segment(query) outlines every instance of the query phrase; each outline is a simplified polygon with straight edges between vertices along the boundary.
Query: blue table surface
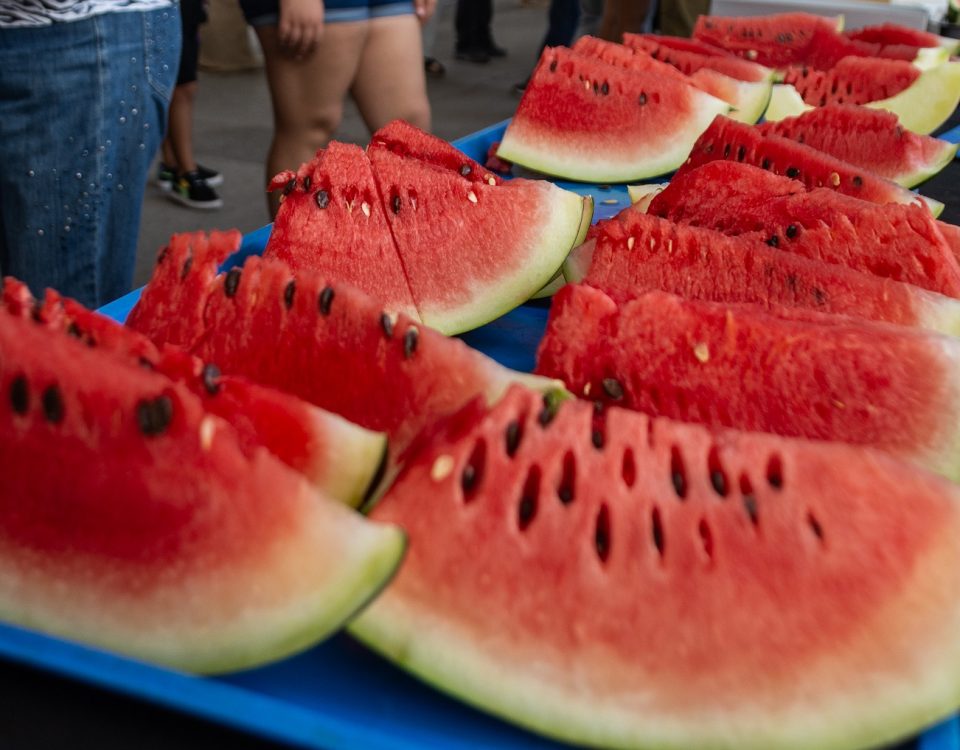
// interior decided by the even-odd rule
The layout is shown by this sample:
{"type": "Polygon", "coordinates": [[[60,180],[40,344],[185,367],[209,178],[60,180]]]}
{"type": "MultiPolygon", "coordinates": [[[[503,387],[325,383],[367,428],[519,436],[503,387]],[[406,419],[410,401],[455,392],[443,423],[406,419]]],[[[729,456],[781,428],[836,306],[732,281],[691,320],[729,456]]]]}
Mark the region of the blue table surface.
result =
{"type": "MultiPolygon", "coordinates": [[[[0,656],[207,719],[269,739],[309,748],[391,750],[498,748],[505,750],[532,750],[562,747],[451,700],[402,672],[341,634],[302,654],[260,669],[213,678],[186,675],[12,626],[0,625],[0,656]]],[[[546,305],[530,304],[462,337],[469,343],[509,367],[531,370],[536,345],[542,335],[547,313],[546,305]]],[[[557,182],[564,187],[595,197],[595,220],[613,215],[629,203],[625,188],[557,182]]],[[[955,717],[922,734],[916,741],[916,750],[960,750],[960,728],[955,717]]],[[[506,123],[500,123],[455,142],[460,149],[482,163],[489,146],[501,137],[506,123]]],[[[242,248],[230,263],[262,250],[269,235],[269,226],[245,236],[242,248]]],[[[123,321],[139,295],[138,290],[103,307],[102,313],[123,321]]],[[[960,140],[960,127],[940,137],[960,140]]]]}

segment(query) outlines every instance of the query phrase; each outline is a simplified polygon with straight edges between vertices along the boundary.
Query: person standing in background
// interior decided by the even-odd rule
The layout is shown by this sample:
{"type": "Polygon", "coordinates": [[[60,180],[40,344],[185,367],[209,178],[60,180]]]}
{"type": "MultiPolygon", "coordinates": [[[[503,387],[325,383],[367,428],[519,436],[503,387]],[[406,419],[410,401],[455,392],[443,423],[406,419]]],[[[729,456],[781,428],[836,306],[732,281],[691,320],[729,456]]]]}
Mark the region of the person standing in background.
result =
{"type": "Polygon", "coordinates": [[[658,26],[661,34],[674,36],[689,37],[692,33],[693,28],[698,17],[709,13],[710,0],[660,0],[658,11],[658,26]]]}
{"type": "Polygon", "coordinates": [[[438,0],[435,12],[422,25],[422,37],[425,73],[435,77],[442,77],[446,71],[445,67],[434,55],[437,26],[441,16],[446,16],[446,10],[452,4],[453,0],[438,0]]]}
{"type": "Polygon", "coordinates": [[[182,41],[177,6],[167,0],[0,0],[0,274],[17,276],[37,295],[49,286],[94,308],[129,291],[132,281],[143,196],[151,163],[162,138],[182,41]]]}
{"type": "Polygon", "coordinates": [[[182,35],[182,47],[176,84],[169,109],[167,134],[162,143],[161,158],[156,178],[157,185],[175,202],[196,209],[219,209],[223,202],[214,188],[222,184],[223,179],[221,173],[196,163],[193,146],[193,124],[194,102],[197,90],[197,72],[199,57],[199,26],[207,20],[202,0],[179,0],[182,35]]]}
{"type": "MultiPolygon", "coordinates": [[[[263,51],[274,116],[274,133],[266,164],[266,180],[285,169],[297,169],[330,141],[341,121],[345,96],[350,93],[371,132],[400,117],[425,130],[430,130],[430,105],[427,97],[420,24],[431,15],[437,0],[239,0],[248,23],[255,29],[263,51]]],[[[280,197],[273,193],[268,195],[270,215],[275,216],[280,197]]]]}
{"type": "Polygon", "coordinates": [[[457,0],[455,23],[456,38],[455,53],[456,59],[473,63],[486,64],[494,57],[503,57],[507,54],[506,50],[496,44],[492,36],[493,0],[457,0]]]}
{"type": "MultiPolygon", "coordinates": [[[[548,27],[544,38],[537,52],[538,61],[546,47],[565,46],[572,45],[577,33],[580,16],[580,0],[551,0],[548,11],[548,27]]],[[[529,81],[529,76],[524,81],[513,85],[514,93],[523,94],[529,81]]]]}

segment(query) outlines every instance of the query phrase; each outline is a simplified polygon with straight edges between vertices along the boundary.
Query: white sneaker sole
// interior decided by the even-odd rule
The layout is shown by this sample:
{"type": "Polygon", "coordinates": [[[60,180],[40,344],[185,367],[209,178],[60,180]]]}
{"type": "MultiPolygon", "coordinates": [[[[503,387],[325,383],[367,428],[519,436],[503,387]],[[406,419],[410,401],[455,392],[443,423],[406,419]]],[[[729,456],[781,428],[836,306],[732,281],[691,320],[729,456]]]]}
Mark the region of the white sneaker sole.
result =
{"type": "Polygon", "coordinates": [[[221,208],[223,204],[222,199],[218,198],[213,201],[194,201],[171,189],[167,194],[169,199],[182,205],[191,208],[201,210],[215,210],[221,208]]]}

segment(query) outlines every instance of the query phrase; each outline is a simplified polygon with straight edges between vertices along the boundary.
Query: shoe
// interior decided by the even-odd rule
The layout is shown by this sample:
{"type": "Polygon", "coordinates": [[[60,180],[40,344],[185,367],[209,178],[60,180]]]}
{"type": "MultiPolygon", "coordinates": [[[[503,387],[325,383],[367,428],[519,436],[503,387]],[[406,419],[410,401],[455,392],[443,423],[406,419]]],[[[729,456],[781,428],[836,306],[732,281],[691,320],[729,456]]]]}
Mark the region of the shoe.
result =
{"type": "Polygon", "coordinates": [[[203,179],[198,169],[189,173],[181,174],[173,184],[168,196],[172,200],[188,207],[197,209],[210,210],[221,208],[223,204],[222,200],[213,188],[203,179]]]}
{"type": "Polygon", "coordinates": [[[514,94],[522,96],[525,92],[529,81],[529,78],[521,82],[514,84],[511,88],[511,90],[514,94]]]}
{"type": "Polygon", "coordinates": [[[456,59],[459,60],[477,64],[485,64],[490,62],[490,56],[488,52],[481,49],[470,49],[468,50],[458,50],[455,54],[456,59]]]}
{"type": "Polygon", "coordinates": [[[486,47],[485,50],[491,58],[502,58],[507,56],[507,50],[491,41],[486,47]]]}
{"type": "Polygon", "coordinates": [[[436,77],[443,77],[446,71],[445,67],[438,59],[431,57],[425,57],[424,60],[425,72],[429,75],[436,77]]]}
{"type": "MultiPolygon", "coordinates": [[[[177,170],[173,167],[160,162],[158,166],[155,184],[164,192],[169,192],[173,187],[177,170]]],[[[222,174],[214,170],[198,164],[196,170],[202,179],[211,187],[217,187],[223,184],[223,178],[222,174]]]]}

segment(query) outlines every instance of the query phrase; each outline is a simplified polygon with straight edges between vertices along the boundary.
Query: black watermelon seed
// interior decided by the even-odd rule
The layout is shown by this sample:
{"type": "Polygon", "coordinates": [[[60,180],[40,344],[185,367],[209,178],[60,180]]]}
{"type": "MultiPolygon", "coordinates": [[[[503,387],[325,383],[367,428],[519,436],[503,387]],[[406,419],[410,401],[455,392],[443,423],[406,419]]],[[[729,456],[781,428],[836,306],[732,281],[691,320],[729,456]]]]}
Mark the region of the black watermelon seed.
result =
{"type": "Polygon", "coordinates": [[[505,437],[506,452],[509,457],[513,457],[518,449],[522,435],[520,423],[515,420],[509,423],[506,430],[505,437]]]}
{"type": "Polygon", "coordinates": [[[312,178],[308,175],[303,178],[303,190],[307,193],[309,191],[312,184],[312,178]]]}
{"type": "Polygon", "coordinates": [[[460,167],[459,172],[462,176],[466,177],[470,175],[472,171],[471,165],[465,163],[460,167]]]}
{"type": "Polygon", "coordinates": [[[673,470],[671,473],[671,481],[675,492],[678,497],[684,498],[686,494],[686,487],[684,474],[678,470],[673,470]]]}
{"type": "Polygon", "coordinates": [[[600,91],[601,89],[601,94],[605,96],[609,94],[609,87],[610,89],[608,82],[604,81],[604,82],[601,86],[600,91]]]}
{"type": "Polygon", "coordinates": [[[387,339],[391,338],[393,334],[393,321],[389,314],[385,312],[382,312],[380,318],[380,325],[387,339]]]}
{"type": "Polygon", "coordinates": [[[732,144],[728,143],[724,146],[723,156],[725,159],[728,158],[731,152],[731,145],[732,144]]]}
{"type": "Polygon", "coordinates": [[[43,323],[43,318],[42,313],[43,303],[39,300],[34,300],[31,310],[31,317],[33,321],[39,323],[43,323]]]}
{"type": "Polygon", "coordinates": [[[558,64],[556,60],[553,60],[550,65],[549,68],[550,72],[555,72],[557,68],[558,64]]]}
{"type": "Polygon", "coordinates": [[[162,395],[154,399],[140,401],[137,406],[137,419],[140,430],[146,436],[154,436],[162,434],[167,428],[172,420],[173,414],[173,404],[169,396],[162,395]]]}
{"type": "Polygon", "coordinates": [[[610,540],[609,517],[606,506],[602,506],[601,510],[597,517],[595,529],[594,542],[596,552],[601,561],[607,561],[610,551],[610,540]]]}
{"type": "Polygon", "coordinates": [[[596,80],[593,83],[593,91],[595,95],[599,95],[599,85],[596,80]]]}
{"type": "Polygon", "coordinates": [[[291,279],[286,286],[284,290],[284,303],[287,309],[291,309],[293,305],[295,295],[296,285],[295,280],[291,279]]]}
{"type": "Polygon", "coordinates": [[[469,492],[476,485],[477,477],[476,468],[471,464],[467,464],[463,471],[461,479],[461,486],[464,492],[469,492]]]}
{"type": "Polygon", "coordinates": [[[285,185],[282,192],[284,196],[288,195],[295,189],[296,185],[296,178],[291,178],[285,185]]]}
{"type": "Polygon", "coordinates": [[[67,329],[67,333],[71,336],[79,339],[83,339],[83,333],[75,321],[71,321],[67,329]]]}
{"type": "Polygon", "coordinates": [[[527,527],[533,518],[536,510],[536,503],[535,499],[526,496],[521,499],[518,511],[518,517],[520,528],[523,529],[527,527]]]}
{"type": "Polygon", "coordinates": [[[744,508],[752,524],[755,526],[759,523],[757,499],[751,495],[747,495],[743,499],[744,508]]]}
{"type": "Polygon", "coordinates": [[[556,412],[550,405],[545,403],[538,416],[538,421],[540,425],[544,427],[548,426],[555,416],[556,412]]]}
{"type": "Polygon", "coordinates": [[[225,293],[228,298],[232,298],[236,294],[240,282],[241,274],[240,269],[234,268],[227,273],[224,284],[225,293]]]}
{"type": "Polygon", "coordinates": [[[638,101],[639,105],[644,106],[647,102],[647,97],[646,93],[642,92],[641,92],[638,98],[638,101]]]}
{"type": "Polygon", "coordinates": [[[54,424],[62,422],[64,417],[64,406],[61,394],[58,387],[54,384],[46,388],[42,395],[42,404],[45,417],[48,421],[54,424]]]}
{"type": "Polygon", "coordinates": [[[321,292],[319,296],[319,310],[323,316],[329,315],[333,299],[334,299],[335,293],[333,288],[327,285],[321,292]]]}
{"type": "Polygon", "coordinates": [[[410,359],[417,349],[419,336],[419,331],[415,326],[411,326],[404,335],[403,344],[405,358],[410,359]]]}
{"type": "Polygon", "coordinates": [[[606,394],[612,399],[617,400],[621,400],[624,395],[623,387],[619,381],[613,378],[604,378],[602,381],[602,387],[606,394]]]}
{"type": "Polygon", "coordinates": [[[170,250],[169,246],[165,246],[159,251],[156,262],[158,266],[168,257],[170,250]]]}
{"type": "Polygon", "coordinates": [[[710,477],[711,483],[715,492],[722,497],[727,496],[727,488],[726,479],[722,471],[714,469],[710,473],[710,477]]]}
{"type": "Polygon", "coordinates": [[[594,447],[598,450],[604,448],[604,437],[602,432],[597,429],[593,429],[591,436],[591,441],[594,447]]]}
{"type": "Polygon", "coordinates": [[[10,387],[10,400],[14,412],[21,415],[26,414],[29,408],[29,388],[27,380],[25,376],[21,375],[14,378],[10,387]]]}
{"type": "Polygon", "coordinates": [[[155,366],[153,362],[145,357],[141,356],[138,359],[139,366],[146,370],[152,371],[155,370],[155,366]]]}
{"type": "Polygon", "coordinates": [[[315,201],[317,205],[320,209],[325,209],[329,204],[330,199],[327,191],[323,190],[319,190],[315,195],[315,201]]]}
{"type": "Polygon", "coordinates": [[[814,287],[812,291],[816,302],[819,306],[825,304],[826,300],[826,295],[824,291],[816,287],[814,287]]]}
{"type": "Polygon", "coordinates": [[[764,158],[761,163],[761,168],[765,170],[767,170],[770,168],[771,164],[770,160],[768,158],[764,158]]]}
{"type": "Polygon", "coordinates": [[[779,238],[775,235],[773,235],[767,239],[766,242],[767,245],[776,248],[779,244],[779,238]]]}
{"type": "Polygon", "coordinates": [[[785,232],[787,239],[794,239],[797,235],[799,231],[798,226],[791,224],[786,228],[785,232]]]}
{"type": "MultiPolygon", "coordinates": [[[[392,199],[391,204],[392,209],[395,214],[399,214],[402,204],[401,199],[399,195],[394,195],[392,199]]],[[[462,174],[462,168],[461,171],[462,174]]]]}
{"type": "Polygon", "coordinates": [[[742,145],[738,148],[737,159],[739,162],[743,162],[746,154],[746,147],[742,145]]]}
{"type": "Polygon", "coordinates": [[[787,177],[792,179],[798,177],[800,173],[799,168],[792,166],[787,169],[785,173],[787,177]]]}
{"type": "Polygon", "coordinates": [[[221,376],[221,372],[217,365],[213,363],[207,363],[202,367],[201,378],[205,390],[211,395],[216,395],[220,390],[220,385],[219,380],[221,376]]]}
{"type": "Polygon", "coordinates": [[[860,187],[863,185],[863,181],[862,177],[858,176],[854,176],[852,179],[852,182],[855,187],[860,187]]]}

